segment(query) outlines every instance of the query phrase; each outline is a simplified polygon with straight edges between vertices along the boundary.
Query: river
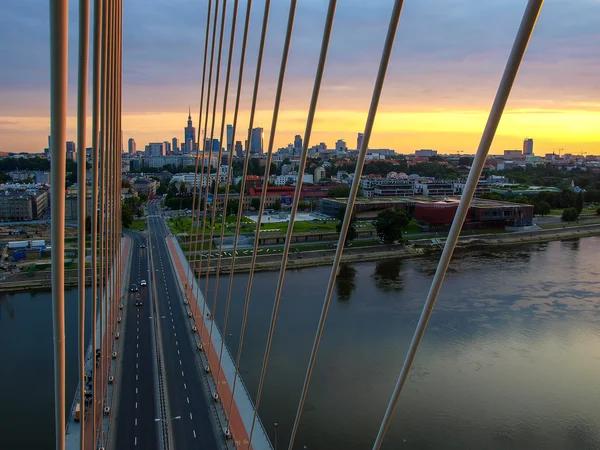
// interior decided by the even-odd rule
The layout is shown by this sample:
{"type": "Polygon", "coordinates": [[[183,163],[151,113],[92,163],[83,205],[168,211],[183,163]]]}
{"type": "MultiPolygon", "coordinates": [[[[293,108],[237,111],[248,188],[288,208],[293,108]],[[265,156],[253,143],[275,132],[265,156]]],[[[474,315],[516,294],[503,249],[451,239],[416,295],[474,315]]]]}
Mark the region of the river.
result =
{"type": "MultiPolygon", "coordinates": [[[[600,448],[600,333],[598,307],[600,300],[600,237],[458,254],[454,258],[412,372],[403,391],[383,448],[430,449],[587,449],[600,448]]],[[[371,448],[437,264],[435,258],[361,263],[344,266],[336,286],[295,448],[356,450],[371,448]]],[[[52,444],[52,353],[50,296],[46,293],[9,295],[2,298],[0,325],[1,394],[0,433],[3,448],[50,448],[52,444]]],[[[321,267],[288,271],[260,411],[266,430],[274,438],[276,421],[278,448],[286,448],[330,269],[321,267]]],[[[255,396],[278,273],[264,272],[255,275],[240,372],[251,393],[255,396]]],[[[71,400],[76,381],[76,295],[74,291],[67,295],[68,391],[71,400]]],[[[236,352],[248,274],[235,275],[227,342],[236,352]]],[[[222,323],[227,280],[224,276],[218,290],[216,319],[222,323]]],[[[211,283],[209,302],[214,291],[211,283]]]]}

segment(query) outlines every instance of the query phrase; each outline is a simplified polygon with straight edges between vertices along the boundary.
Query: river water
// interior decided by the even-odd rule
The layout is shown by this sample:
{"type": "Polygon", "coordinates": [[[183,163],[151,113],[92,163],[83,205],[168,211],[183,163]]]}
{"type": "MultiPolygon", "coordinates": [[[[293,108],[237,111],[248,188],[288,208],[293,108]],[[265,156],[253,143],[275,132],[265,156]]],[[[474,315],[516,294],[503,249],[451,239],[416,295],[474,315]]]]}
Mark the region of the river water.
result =
{"type": "MultiPolygon", "coordinates": [[[[385,442],[385,449],[600,449],[600,267],[600,237],[584,239],[460,254],[455,256],[412,372],[404,390],[385,442]]],[[[344,266],[336,286],[295,448],[356,450],[371,448],[437,264],[435,258],[361,263],[344,266]]],[[[0,346],[0,438],[4,448],[52,448],[52,352],[50,295],[42,293],[5,296],[1,301],[0,346]]],[[[260,411],[266,429],[274,439],[276,421],[278,448],[286,448],[330,269],[322,267],[288,271],[260,411]]],[[[278,273],[266,272],[255,275],[242,356],[241,373],[250,393],[255,396],[278,273]]],[[[248,274],[236,275],[226,342],[236,352],[248,274]]],[[[67,296],[68,392],[70,402],[76,381],[76,293],[67,296]]],[[[222,325],[227,277],[218,284],[216,319],[222,325]]],[[[208,299],[212,302],[214,287],[211,281],[208,299]]]]}

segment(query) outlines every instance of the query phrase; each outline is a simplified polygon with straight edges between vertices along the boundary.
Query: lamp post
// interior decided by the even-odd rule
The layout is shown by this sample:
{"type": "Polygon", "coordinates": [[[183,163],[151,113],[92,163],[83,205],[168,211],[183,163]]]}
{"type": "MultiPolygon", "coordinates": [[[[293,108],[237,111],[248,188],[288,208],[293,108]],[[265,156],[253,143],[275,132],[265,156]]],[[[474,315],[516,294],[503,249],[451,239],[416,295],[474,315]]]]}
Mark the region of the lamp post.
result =
{"type": "Polygon", "coordinates": [[[273,424],[275,431],[274,446],[274,450],[277,450],[277,430],[278,424],[279,423],[275,422],[273,424]]]}

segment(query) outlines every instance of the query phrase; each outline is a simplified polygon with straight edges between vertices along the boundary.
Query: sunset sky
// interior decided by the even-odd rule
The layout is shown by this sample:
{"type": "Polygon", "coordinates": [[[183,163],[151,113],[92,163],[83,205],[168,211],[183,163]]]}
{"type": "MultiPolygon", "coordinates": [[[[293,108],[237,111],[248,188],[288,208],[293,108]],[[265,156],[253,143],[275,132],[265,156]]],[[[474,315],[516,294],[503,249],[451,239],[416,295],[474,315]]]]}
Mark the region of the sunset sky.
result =
{"type": "MultiPolygon", "coordinates": [[[[406,154],[420,148],[433,148],[443,153],[475,151],[524,9],[526,0],[406,0],[370,148],[391,148],[406,154]]],[[[600,154],[600,0],[555,0],[546,2],[492,147],[492,153],[521,148],[524,137],[534,138],[536,155],[551,152],[600,154]]],[[[133,136],[139,149],[149,142],[182,138],[190,104],[195,127],[198,121],[207,0],[125,0],[124,8],[123,141],[133,136]]],[[[47,0],[1,0],[0,13],[0,151],[40,152],[47,144],[49,129],[49,33],[47,0]]],[[[356,133],[362,133],[393,0],[339,0],[326,70],[311,145],[324,141],[331,149],[339,137],[346,140],[349,148],[356,148],[356,133]]],[[[327,0],[299,0],[280,116],[274,143],[276,148],[293,141],[294,134],[303,134],[327,5],[327,0]]],[[[289,0],[273,0],[271,10],[255,126],[264,126],[266,148],[288,10],[289,0]]],[[[237,140],[245,140],[264,1],[254,0],[237,140]]],[[[71,0],[70,43],[70,83],[68,139],[75,140],[75,121],[77,41],[77,2],[71,0]]],[[[238,27],[226,123],[232,122],[242,28],[238,27]]],[[[225,59],[230,40],[226,31],[218,111],[222,106],[225,59]]],[[[246,2],[242,1],[237,24],[243,23],[246,2]]],[[[229,20],[233,0],[228,1],[229,20]]],[[[216,138],[220,122],[217,116],[216,138]]]]}

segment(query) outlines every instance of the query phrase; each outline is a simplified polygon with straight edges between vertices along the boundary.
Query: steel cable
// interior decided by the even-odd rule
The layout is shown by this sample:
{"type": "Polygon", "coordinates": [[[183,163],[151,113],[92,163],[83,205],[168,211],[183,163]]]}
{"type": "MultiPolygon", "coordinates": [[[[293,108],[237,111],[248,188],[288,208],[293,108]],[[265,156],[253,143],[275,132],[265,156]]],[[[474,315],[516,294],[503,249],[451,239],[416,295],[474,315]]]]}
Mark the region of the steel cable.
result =
{"type": "Polygon", "coordinates": [[[327,314],[334,288],[336,276],[338,271],[345,242],[353,211],[354,203],[357,195],[369,141],[371,134],[393,46],[404,0],[396,0],[391,13],[389,25],[370,105],[363,140],[360,147],[353,181],[341,230],[324,301],[304,381],[295,420],[292,429],[288,449],[292,450],[297,432],[309,385],[325,323],[327,314]]]}
{"type": "Polygon", "coordinates": [[[454,218],[426,300],[397,381],[372,449],[377,450],[381,447],[402,390],[423,337],[430,317],[432,313],[457,241],[471,202],[497,128],[509,95],[543,4],[543,0],[529,0],[525,11],[489,115],[484,131],[454,218]]]}
{"type": "MultiPolygon", "coordinates": [[[[240,227],[242,212],[243,214],[243,198],[247,173],[251,150],[251,137],[258,94],[259,83],[265,44],[270,8],[270,0],[266,0],[263,14],[261,34],[258,53],[253,95],[249,121],[247,145],[244,166],[244,170],[241,190],[240,195],[240,206],[238,211],[235,238],[234,239],[234,254],[236,250],[240,227]]],[[[235,391],[239,374],[239,368],[248,309],[248,301],[246,301],[244,308],[244,313],[241,326],[239,345],[236,359],[235,372],[228,411],[226,415],[229,419],[231,412],[235,391]]],[[[228,296],[230,296],[233,283],[234,268],[232,260],[232,269],[230,275],[229,289],[228,296]]],[[[258,234],[255,238],[258,239],[258,234]]]]}
{"type": "MultiPolygon", "coordinates": [[[[298,175],[286,236],[276,291],[267,340],[258,387],[249,441],[251,442],[260,403],[275,327],[282,291],[288,255],[291,243],[295,218],[301,193],[304,170],[306,163],[310,138],[325,67],[336,8],[338,0],[330,0],[325,22],[321,47],[308,114],[298,175]]],[[[252,274],[254,269],[254,264],[252,268],[252,274]]]]}
{"type": "MultiPolygon", "coordinates": [[[[234,111],[232,130],[233,139],[235,139],[241,94],[242,85],[248,34],[251,10],[252,0],[248,0],[246,7],[246,14],[240,56],[240,62],[234,111]]],[[[237,225],[232,255],[232,260],[230,270],[229,287],[226,301],[223,331],[223,338],[221,344],[219,358],[219,366],[216,381],[216,385],[218,385],[220,378],[222,363],[222,359],[224,348],[224,339],[227,329],[229,311],[233,278],[233,272],[235,263],[237,244],[237,232],[239,232],[239,213],[243,203],[243,188],[238,200],[238,208],[237,225]]],[[[232,164],[233,156],[230,155],[229,167],[224,206],[223,227],[226,222],[226,216],[232,169],[232,164]]],[[[222,227],[221,238],[222,243],[224,236],[224,228],[222,227]]],[[[247,164],[243,175],[244,179],[247,171],[247,164]]],[[[232,30],[232,37],[235,30],[235,26],[232,30]]],[[[246,185],[242,180],[242,187],[246,185]]]]}

